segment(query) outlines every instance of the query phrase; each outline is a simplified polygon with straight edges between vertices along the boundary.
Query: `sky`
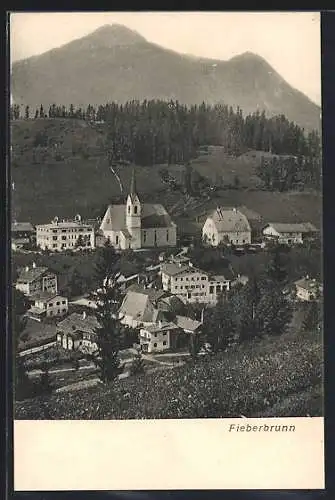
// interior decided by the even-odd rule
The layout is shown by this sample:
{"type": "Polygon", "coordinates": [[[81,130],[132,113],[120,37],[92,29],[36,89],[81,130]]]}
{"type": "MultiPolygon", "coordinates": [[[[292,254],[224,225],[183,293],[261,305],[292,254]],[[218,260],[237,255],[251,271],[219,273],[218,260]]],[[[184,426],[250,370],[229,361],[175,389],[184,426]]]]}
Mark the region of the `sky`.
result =
{"type": "Polygon", "coordinates": [[[118,23],[135,30],[148,40],[180,53],[185,53],[197,56],[226,60],[249,50],[265,58],[282,77],[295,88],[303,92],[317,104],[321,104],[321,53],[320,14],[316,12],[221,12],[69,12],[26,13],[15,12],[10,15],[10,45],[12,62],[45,52],[88,34],[104,24],[118,23]]]}

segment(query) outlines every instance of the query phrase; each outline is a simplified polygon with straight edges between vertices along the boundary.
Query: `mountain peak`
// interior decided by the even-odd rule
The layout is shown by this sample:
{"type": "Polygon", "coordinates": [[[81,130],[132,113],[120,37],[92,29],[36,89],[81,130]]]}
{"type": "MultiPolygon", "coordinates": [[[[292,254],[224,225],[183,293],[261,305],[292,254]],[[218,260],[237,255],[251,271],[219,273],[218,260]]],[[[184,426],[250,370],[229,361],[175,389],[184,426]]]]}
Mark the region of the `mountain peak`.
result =
{"type": "Polygon", "coordinates": [[[106,24],[101,26],[85,37],[90,40],[98,43],[102,45],[131,45],[137,43],[146,41],[144,37],[137,32],[123,25],[119,24],[106,24]]]}

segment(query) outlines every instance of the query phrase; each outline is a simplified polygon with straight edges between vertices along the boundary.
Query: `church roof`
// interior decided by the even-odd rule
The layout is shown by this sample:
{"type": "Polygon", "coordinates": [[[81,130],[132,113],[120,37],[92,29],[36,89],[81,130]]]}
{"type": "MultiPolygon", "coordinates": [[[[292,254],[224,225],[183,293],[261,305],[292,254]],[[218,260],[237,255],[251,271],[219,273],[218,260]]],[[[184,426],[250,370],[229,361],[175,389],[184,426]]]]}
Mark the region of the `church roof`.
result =
{"type": "MultiPolygon", "coordinates": [[[[169,227],[173,225],[171,218],[163,206],[159,204],[141,204],[141,225],[142,229],[169,227]]],[[[109,205],[104,218],[100,227],[101,230],[106,231],[126,231],[126,205],[121,205],[109,205]]]]}

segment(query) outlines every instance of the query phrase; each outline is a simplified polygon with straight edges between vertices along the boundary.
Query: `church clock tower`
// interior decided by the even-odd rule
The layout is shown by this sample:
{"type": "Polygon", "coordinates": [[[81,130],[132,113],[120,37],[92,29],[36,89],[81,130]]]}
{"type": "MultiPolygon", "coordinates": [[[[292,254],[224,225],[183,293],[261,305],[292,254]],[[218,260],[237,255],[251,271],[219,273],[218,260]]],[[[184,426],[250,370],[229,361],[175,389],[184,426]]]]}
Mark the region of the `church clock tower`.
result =
{"type": "Polygon", "coordinates": [[[131,236],[130,244],[130,248],[135,249],[141,248],[141,204],[138,196],[136,190],[135,170],[133,169],[130,189],[130,193],[128,194],[126,206],[126,225],[129,232],[131,236]]]}

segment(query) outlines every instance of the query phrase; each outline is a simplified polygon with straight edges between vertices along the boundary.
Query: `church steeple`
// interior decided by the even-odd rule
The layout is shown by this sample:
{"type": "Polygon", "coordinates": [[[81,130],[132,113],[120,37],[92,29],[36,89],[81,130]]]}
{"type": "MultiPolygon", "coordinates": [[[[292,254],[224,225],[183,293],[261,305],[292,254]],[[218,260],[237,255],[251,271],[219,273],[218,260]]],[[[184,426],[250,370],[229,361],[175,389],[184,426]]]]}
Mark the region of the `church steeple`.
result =
{"type": "Polygon", "coordinates": [[[138,200],[138,197],[136,189],[136,181],[135,174],[135,170],[133,167],[132,174],[130,188],[130,196],[132,200],[133,203],[137,197],[138,200]]]}

